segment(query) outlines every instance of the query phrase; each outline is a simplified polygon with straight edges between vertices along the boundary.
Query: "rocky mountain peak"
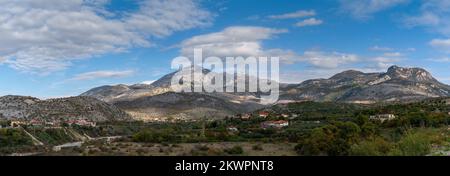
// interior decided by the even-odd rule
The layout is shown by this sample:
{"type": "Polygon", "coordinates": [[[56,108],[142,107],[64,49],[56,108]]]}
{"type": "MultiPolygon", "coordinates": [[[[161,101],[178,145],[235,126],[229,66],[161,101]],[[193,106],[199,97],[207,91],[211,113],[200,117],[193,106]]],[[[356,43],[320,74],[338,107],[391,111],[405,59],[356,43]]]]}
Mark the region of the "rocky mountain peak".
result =
{"type": "Polygon", "coordinates": [[[387,75],[392,78],[394,78],[406,80],[421,82],[432,82],[436,81],[431,74],[427,71],[421,68],[408,68],[395,66],[391,66],[388,70],[385,75],[387,75]]]}

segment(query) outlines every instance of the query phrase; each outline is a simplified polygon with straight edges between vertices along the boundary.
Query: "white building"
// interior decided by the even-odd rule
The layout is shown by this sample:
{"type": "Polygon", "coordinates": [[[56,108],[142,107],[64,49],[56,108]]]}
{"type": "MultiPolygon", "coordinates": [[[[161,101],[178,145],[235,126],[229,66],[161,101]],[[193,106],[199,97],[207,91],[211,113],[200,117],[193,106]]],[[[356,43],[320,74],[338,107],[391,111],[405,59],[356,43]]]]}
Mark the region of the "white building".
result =
{"type": "Polygon", "coordinates": [[[374,115],[369,117],[370,120],[375,120],[383,122],[385,121],[389,121],[394,119],[397,117],[393,114],[377,114],[379,115],[374,115]]]}
{"type": "Polygon", "coordinates": [[[278,121],[267,121],[262,123],[261,126],[261,127],[265,129],[268,128],[281,128],[289,126],[289,122],[284,120],[280,120],[278,121]]]}

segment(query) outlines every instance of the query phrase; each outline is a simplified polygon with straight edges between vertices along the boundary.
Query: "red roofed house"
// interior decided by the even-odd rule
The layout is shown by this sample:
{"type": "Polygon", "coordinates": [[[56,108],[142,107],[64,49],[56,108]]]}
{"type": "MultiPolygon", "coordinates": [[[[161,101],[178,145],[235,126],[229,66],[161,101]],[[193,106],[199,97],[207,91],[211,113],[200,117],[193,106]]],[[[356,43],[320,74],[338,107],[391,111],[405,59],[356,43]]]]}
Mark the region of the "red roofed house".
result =
{"type": "Polygon", "coordinates": [[[278,121],[267,121],[262,123],[261,126],[261,127],[265,129],[268,128],[281,128],[289,126],[289,122],[284,120],[280,120],[278,121]]]}
{"type": "Polygon", "coordinates": [[[247,113],[246,114],[242,114],[241,117],[241,119],[250,119],[251,118],[251,114],[247,113]]]}
{"type": "Polygon", "coordinates": [[[259,112],[259,117],[264,117],[264,118],[268,117],[270,113],[266,111],[263,111],[259,112]]]}

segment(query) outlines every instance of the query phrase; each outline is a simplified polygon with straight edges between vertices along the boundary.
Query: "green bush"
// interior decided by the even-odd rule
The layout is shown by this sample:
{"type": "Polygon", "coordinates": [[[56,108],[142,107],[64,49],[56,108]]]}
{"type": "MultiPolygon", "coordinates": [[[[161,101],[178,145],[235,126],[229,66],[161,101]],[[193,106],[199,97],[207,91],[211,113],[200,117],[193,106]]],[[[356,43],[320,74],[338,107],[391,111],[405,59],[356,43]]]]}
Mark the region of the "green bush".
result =
{"type": "Polygon", "coordinates": [[[243,154],[243,152],[244,152],[242,147],[240,146],[234,146],[234,147],[227,149],[224,150],[225,153],[232,155],[236,155],[243,154]]]}
{"type": "Polygon", "coordinates": [[[47,144],[53,145],[57,145],[69,142],[73,142],[73,138],[66,133],[65,132],[63,129],[33,129],[28,131],[30,132],[30,133],[43,142],[47,144]]]}
{"type": "Polygon", "coordinates": [[[154,130],[146,129],[137,133],[132,136],[132,140],[135,142],[147,142],[160,143],[164,142],[167,146],[167,143],[174,142],[180,142],[176,139],[176,135],[170,130],[154,130]]]}
{"type": "Polygon", "coordinates": [[[252,149],[256,151],[262,151],[263,149],[264,148],[260,145],[259,144],[252,146],[252,149]]]}
{"type": "Polygon", "coordinates": [[[21,146],[32,145],[32,141],[30,137],[28,136],[22,131],[18,129],[0,129],[0,147],[16,147],[21,146]]]}
{"type": "Polygon", "coordinates": [[[363,141],[358,144],[353,145],[350,151],[350,155],[357,156],[384,156],[388,154],[392,147],[392,144],[382,138],[376,138],[372,139],[363,141]]]}
{"type": "Polygon", "coordinates": [[[297,152],[301,155],[347,155],[352,145],[356,143],[360,139],[361,131],[358,125],[352,122],[334,122],[333,124],[318,128],[313,129],[309,136],[300,142],[295,148],[297,152]]]}
{"type": "Polygon", "coordinates": [[[424,134],[426,133],[414,132],[410,133],[408,132],[397,144],[395,148],[395,149],[390,152],[390,155],[403,156],[423,156],[429,154],[431,151],[431,146],[432,142],[431,140],[431,136],[424,134]]]}

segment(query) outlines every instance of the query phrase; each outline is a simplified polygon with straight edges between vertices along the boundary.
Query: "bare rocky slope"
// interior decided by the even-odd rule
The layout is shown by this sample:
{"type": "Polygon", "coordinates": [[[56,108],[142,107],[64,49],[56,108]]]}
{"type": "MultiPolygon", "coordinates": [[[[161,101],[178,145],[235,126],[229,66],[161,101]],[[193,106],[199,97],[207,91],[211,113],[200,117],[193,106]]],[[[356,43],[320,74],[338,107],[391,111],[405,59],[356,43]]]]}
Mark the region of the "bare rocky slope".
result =
{"type": "Polygon", "coordinates": [[[167,92],[159,95],[143,97],[128,101],[118,101],[113,104],[126,111],[137,119],[144,120],[156,120],[154,119],[168,120],[172,119],[185,120],[199,119],[205,117],[209,119],[214,118],[222,118],[228,116],[232,116],[238,113],[245,112],[250,109],[252,110],[260,108],[260,105],[255,108],[251,108],[250,105],[246,105],[230,102],[225,99],[212,96],[206,94],[190,93],[181,93],[167,92]]]}
{"type": "Polygon", "coordinates": [[[121,110],[112,105],[91,97],[76,97],[41,100],[33,97],[15,96],[4,96],[0,98],[0,117],[9,119],[14,118],[32,120],[30,119],[49,120],[58,120],[81,119],[86,119],[97,122],[110,121],[131,120],[130,116],[121,110]]]}

